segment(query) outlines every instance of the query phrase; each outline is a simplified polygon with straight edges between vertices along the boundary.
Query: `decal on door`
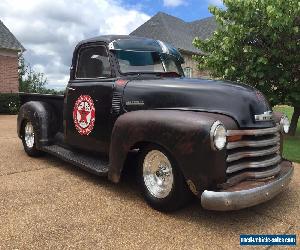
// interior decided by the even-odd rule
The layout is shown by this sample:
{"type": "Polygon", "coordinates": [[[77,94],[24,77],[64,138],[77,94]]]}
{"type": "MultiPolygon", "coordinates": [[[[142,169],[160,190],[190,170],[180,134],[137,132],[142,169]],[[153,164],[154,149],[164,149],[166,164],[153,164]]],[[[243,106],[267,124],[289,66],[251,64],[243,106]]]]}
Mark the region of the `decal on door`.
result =
{"type": "Polygon", "coordinates": [[[89,135],[92,131],[94,127],[95,119],[95,107],[92,98],[88,95],[81,95],[76,101],[74,106],[73,113],[73,118],[75,126],[80,135],[89,135]]]}

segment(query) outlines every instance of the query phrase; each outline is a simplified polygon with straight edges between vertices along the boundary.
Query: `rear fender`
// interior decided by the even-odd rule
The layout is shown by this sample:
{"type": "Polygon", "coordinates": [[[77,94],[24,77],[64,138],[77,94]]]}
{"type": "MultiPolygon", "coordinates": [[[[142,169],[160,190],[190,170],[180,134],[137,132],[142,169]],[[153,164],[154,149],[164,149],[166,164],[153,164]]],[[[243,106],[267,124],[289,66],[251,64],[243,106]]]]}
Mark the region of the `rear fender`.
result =
{"type": "Polygon", "coordinates": [[[31,101],[22,105],[19,111],[17,122],[17,130],[19,138],[22,138],[21,130],[23,125],[24,121],[29,120],[31,121],[35,131],[36,135],[36,144],[37,148],[41,148],[43,146],[51,144],[53,140],[55,134],[58,130],[58,123],[57,118],[54,112],[52,106],[44,102],[35,101],[31,101]]]}

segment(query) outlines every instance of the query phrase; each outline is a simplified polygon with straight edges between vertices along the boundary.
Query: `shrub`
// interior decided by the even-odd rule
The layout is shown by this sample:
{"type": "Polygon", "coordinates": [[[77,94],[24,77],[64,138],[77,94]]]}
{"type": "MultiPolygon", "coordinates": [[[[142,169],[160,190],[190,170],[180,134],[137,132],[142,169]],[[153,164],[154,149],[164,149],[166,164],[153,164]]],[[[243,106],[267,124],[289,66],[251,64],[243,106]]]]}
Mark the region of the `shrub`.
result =
{"type": "Polygon", "coordinates": [[[19,97],[18,94],[14,93],[0,93],[0,114],[17,114],[20,105],[19,101],[19,97]]]}

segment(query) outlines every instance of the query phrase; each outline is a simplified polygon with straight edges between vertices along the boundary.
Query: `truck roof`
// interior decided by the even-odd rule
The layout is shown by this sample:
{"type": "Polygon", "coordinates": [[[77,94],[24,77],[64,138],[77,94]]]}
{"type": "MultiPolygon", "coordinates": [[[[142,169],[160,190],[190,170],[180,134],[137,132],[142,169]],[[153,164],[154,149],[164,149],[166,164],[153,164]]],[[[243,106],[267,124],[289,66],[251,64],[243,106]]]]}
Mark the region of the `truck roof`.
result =
{"type": "Polygon", "coordinates": [[[153,39],[128,35],[105,35],[87,39],[82,41],[77,44],[75,51],[82,45],[90,43],[100,42],[104,42],[110,45],[110,49],[121,50],[127,50],[148,51],[154,51],[166,53],[173,55],[177,58],[183,63],[183,59],[179,51],[174,47],[161,41],[153,39]]]}
{"type": "MultiPolygon", "coordinates": [[[[128,35],[101,35],[103,36],[99,36],[83,40],[78,43],[77,46],[79,46],[83,44],[97,42],[102,42],[109,43],[115,40],[122,39],[136,39],[140,40],[141,39],[147,39],[149,40],[149,38],[140,37],[128,35]]],[[[150,39],[150,40],[154,40],[155,39],[150,39]]]]}

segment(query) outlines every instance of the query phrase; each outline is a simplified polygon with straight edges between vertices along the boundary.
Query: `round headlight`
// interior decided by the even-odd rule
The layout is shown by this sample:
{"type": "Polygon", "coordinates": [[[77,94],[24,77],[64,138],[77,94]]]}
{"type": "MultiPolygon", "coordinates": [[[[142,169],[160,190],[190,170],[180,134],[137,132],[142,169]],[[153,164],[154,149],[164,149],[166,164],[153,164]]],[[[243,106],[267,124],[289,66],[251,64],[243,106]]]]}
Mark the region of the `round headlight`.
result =
{"type": "Polygon", "coordinates": [[[213,123],[213,124],[210,131],[211,143],[213,149],[216,150],[221,150],[225,147],[226,143],[226,130],[224,126],[220,121],[217,121],[213,123]]]}
{"type": "Polygon", "coordinates": [[[287,134],[289,131],[290,123],[288,117],[284,115],[284,117],[283,115],[280,121],[280,123],[282,131],[283,132],[287,134]]]}

